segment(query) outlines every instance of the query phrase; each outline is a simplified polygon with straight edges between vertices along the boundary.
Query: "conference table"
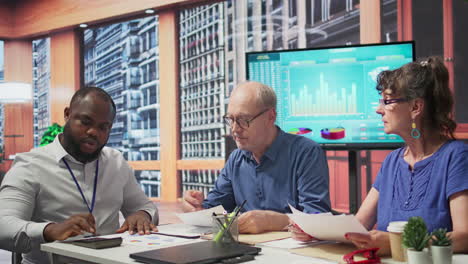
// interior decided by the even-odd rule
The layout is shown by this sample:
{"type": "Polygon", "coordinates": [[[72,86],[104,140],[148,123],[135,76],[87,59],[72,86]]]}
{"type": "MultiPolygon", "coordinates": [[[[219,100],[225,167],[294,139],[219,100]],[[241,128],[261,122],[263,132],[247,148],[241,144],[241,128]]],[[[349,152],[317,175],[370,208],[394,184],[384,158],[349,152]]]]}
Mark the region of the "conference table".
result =
{"type": "MultiPolygon", "coordinates": [[[[41,244],[41,250],[50,253],[54,264],[63,263],[90,263],[119,264],[140,263],[129,257],[130,254],[144,251],[149,249],[142,248],[136,245],[128,244],[123,244],[119,247],[103,249],[92,249],[78,246],[68,243],[56,242],[41,244]]],[[[295,249],[291,249],[268,246],[264,243],[254,244],[262,249],[260,253],[249,263],[281,263],[306,264],[315,263],[320,264],[345,263],[342,259],[342,252],[338,255],[328,259],[320,258],[315,255],[307,254],[307,248],[295,249]]],[[[159,208],[161,225],[181,222],[174,214],[182,211],[179,203],[171,203],[165,202],[163,203],[157,203],[159,208]]],[[[453,264],[457,264],[468,263],[468,255],[460,255],[456,254],[453,259],[453,264]]],[[[207,240],[199,239],[189,239],[178,243],[177,245],[193,243],[207,240]]],[[[400,262],[394,261],[390,258],[383,258],[381,263],[392,264],[400,264],[405,262],[400,262]]],[[[251,238],[257,235],[250,235],[251,238]]]]}

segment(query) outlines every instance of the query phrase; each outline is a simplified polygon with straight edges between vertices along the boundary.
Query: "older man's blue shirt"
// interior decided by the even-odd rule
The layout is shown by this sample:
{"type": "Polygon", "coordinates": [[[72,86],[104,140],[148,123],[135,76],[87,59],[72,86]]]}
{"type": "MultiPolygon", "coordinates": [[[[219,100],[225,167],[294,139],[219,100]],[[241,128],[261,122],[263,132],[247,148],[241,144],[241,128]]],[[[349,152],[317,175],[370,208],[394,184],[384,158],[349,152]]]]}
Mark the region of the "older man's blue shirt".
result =
{"type": "Polygon", "coordinates": [[[324,152],[318,144],[311,140],[304,137],[285,133],[278,127],[278,134],[275,140],[262,157],[259,165],[254,159],[251,152],[238,149],[232,152],[226,164],[218,178],[214,188],[208,195],[203,204],[204,209],[222,204],[226,210],[231,211],[245,200],[247,200],[243,211],[258,210],[270,210],[282,213],[290,213],[288,203],[298,209],[308,213],[330,211],[329,186],[328,166],[324,152]]]}

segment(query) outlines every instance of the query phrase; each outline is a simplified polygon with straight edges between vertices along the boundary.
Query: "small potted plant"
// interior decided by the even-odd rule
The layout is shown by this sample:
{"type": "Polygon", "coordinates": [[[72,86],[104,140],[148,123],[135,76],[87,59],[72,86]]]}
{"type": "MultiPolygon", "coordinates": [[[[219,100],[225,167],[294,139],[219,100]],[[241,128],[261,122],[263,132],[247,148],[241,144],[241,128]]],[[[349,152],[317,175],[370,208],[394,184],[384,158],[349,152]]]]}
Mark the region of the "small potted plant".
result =
{"type": "Polygon", "coordinates": [[[447,229],[443,228],[439,228],[434,230],[431,234],[431,251],[434,264],[452,264],[452,257],[453,253],[452,248],[452,243],[451,239],[447,236],[447,229]]]}
{"type": "Polygon", "coordinates": [[[426,225],[424,221],[421,217],[411,217],[408,222],[404,228],[403,235],[403,245],[407,248],[408,264],[427,264],[432,262],[429,254],[427,250],[424,250],[427,246],[430,239],[430,235],[428,234],[426,225]]]}

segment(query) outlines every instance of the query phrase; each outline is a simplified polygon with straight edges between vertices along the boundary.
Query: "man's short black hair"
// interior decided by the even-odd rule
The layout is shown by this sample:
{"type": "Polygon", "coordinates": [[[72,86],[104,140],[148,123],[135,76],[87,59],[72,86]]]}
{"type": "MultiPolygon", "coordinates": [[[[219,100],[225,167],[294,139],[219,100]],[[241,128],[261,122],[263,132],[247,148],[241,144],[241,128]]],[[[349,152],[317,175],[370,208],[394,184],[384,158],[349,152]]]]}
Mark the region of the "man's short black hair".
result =
{"type": "Polygon", "coordinates": [[[86,86],[76,91],[72,98],[70,102],[70,107],[72,107],[72,105],[80,100],[90,93],[95,93],[98,97],[107,102],[110,102],[112,106],[114,113],[114,117],[116,114],[116,107],[114,102],[110,95],[104,90],[101,88],[93,86],[86,86]]]}

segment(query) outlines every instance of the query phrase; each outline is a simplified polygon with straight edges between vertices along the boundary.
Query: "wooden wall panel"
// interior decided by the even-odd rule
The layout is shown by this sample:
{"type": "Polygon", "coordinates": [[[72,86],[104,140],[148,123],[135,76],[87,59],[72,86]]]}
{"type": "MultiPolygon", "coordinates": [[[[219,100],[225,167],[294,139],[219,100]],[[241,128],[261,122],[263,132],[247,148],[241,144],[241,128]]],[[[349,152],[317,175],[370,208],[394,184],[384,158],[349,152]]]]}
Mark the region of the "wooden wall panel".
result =
{"type": "Polygon", "coordinates": [[[32,45],[31,41],[12,40],[8,40],[4,42],[4,77],[6,82],[22,82],[32,84],[32,45]]]}
{"type": "Polygon", "coordinates": [[[456,131],[455,136],[457,139],[468,139],[468,124],[458,124],[456,131]]]}
{"type": "Polygon", "coordinates": [[[161,168],[161,162],[159,161],[128,161],[129,165],[135,170],[160,170],[161,168]]]}
{"type": "Polygon", "coordinates": [[[177,163],[177,169],[180,170],[187,170],[204,169],[208,169],[208,170],[212,169],[219,170],[223,168],[225,163],[224,159],[216,159],[212,160],[178,160],[177,163]]]}
{"type": "Polygon", "coordinates": [[[130,16],[143,15],[145,9],[152,8],[156,9],[161,8],[168,9],[170,8],[175,9],[177,6],[190,4],[191,5],[198,3],[208,1],[192,0],[147,0],[127,1],[105,0],[76,0],[72,1],[68,0],[27,0],[17,2],[15,11],[14,20],[15,27],[11,37],[16,38],[22,38],[42,34],[46,34],[59,29],[70,29],[82,23],[98,23],[130,16]]]}
{"type": "Polygon", "coordinates": [[[8,6],[5,4],[1,4],[0,7],[0,39],[8,38],[14,34],[13,31],[13,9],[8,6]]]}
{"type": "Polygon", "coordinates": [[[80,85],[80,55],[79,36],[74,30],[51,34],[51,53],[50,57],[51,63],[50,68],[51,72],[50,87],[50,104],[51,124],[54,122],[64,126],[64,108],[68,106],[70,100],[75,91],[79,89],[80,85]]]}
{"type": "Polygon", "coordinates": [[[177,11],[167,11],[159,13],[159,50],[165,52],[160,52],[160,59],[159,64],[164,66],[159,68],[160,84],[160,99],[161,159],[163,162],[161,164],[161,199],[167,201],[176,201],[180,194],[180,178],[177,172],[177,167],[176,163],[180,156],[180,124],[179,105],[175,102],[179,101],[179,64],[178,49],[179,45],[178,38],[178,28],[177,11]]]}
{"type": "MultiPolygon", "coordinates": [[[[5,158],[8,160],[9,156],[21,152],[29,151],[33,146],[33,117],[32,102],[24,102],[26,103],[4,104],[4,144],[5,158]]],[[[22,82],[32,84],[32,45],[30,41],[14,41],[8,40],[4,42],[5,54],[4,58],[5,82],[22,82]]],[[[11,162],[4,164],[2,169],[5,171],[9,169],[11,162]]]]}
{"type": "Polygon", "coordinates": [[[380,43],[381,39],[381,0],[360,0],[360,40],[361,44],[372,43],[380,43]]]}
{"type": "Polygon", "coordinates": [[[398,41],[408,41],[413,40],[412,11],[412,1],[402,0],[397,0],[397,25],[398,37],[398,41]]]}
{"type": "Polygon", "coordinates": [[[33,110],[32,103],[16,103],[12,104],[5,104],[4,109],[4,116],[5,120],[4,125],[4,140],[5,158],[9,158],[10,155],[14,155],[17,153],[30,151],[33,147],[33,110]]]}

